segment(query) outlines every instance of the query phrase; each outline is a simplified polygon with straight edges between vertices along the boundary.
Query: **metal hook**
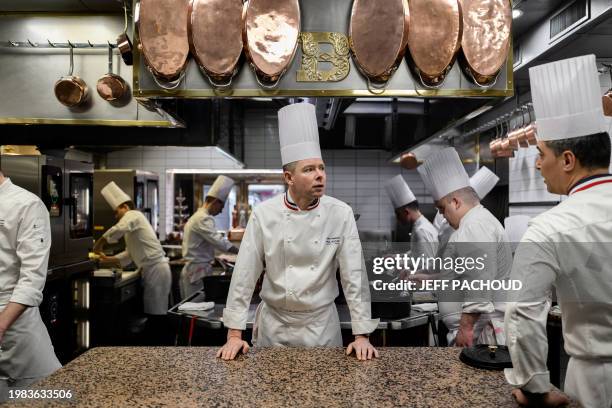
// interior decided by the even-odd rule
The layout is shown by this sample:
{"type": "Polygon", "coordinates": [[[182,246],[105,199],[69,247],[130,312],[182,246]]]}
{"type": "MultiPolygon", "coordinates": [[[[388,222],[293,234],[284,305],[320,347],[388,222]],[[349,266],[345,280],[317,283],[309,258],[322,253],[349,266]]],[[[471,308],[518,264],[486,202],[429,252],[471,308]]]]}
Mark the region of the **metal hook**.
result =
{"type": "Polygon", "coordinates": [[[32,42],[28,37],[27,41],[30,46],[34,47],[38,47],[38,43],[36,43],[32,42]]]}
{"type": "Polygon", "coordinates": [[[15,47],[19,47],[19,46],[18,42],[13,41],[9,40],[8,39],[8,43],[12,46],[15,47]]]}
{"type": "Polygon", "coordinates": [[[48,43],[51,47],[56,48],[56,44],[52,43],[48,38],[47,41],[48,43]]]}
{"type": "Polygon", "coordinates": [[[89,41],[91,40],[87,40],[87,42],[91,48],[94,48],[94,45],[89,41]]]}
{"type": "Polygon", "coordinates": [[[70,42],[70,40],[67,40],[68,42],[69,47],[71,48],[75,48],[75,45],[70,42]]]}

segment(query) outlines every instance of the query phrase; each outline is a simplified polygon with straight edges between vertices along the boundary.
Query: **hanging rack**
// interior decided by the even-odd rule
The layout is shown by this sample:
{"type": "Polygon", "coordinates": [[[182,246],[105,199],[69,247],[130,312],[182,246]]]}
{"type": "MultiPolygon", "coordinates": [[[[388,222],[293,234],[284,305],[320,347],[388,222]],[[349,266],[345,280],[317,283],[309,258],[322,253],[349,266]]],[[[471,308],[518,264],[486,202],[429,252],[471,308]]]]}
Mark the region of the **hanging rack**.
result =
{"type": "Polygon", "coordinates": [[[53,49],[67,49],[71,48],[76,49],[102,49],[107,50],[109,46],[112,48],[117,48],[117,45],[108,41],[104,43],[93,43],[89,40],[83,43],[67,41],[68,42],[53,42],[47,38],[47,43],[38,43],[26,38],[26,41],[15,41],[9,40],[4,44],[6,47],[19,48],[53,49]]]}

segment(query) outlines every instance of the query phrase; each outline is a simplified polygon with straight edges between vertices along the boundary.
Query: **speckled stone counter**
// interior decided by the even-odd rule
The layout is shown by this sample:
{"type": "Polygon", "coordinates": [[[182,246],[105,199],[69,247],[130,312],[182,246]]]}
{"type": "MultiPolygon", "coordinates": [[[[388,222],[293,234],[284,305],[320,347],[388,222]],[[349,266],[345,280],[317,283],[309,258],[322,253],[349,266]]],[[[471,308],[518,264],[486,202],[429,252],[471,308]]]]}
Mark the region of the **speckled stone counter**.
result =
{"type": "Polygon", "coordinates": [[[37,389],[60,389],[72,391],[73,400],[24,400],[17,403],[23,406],[155,407],[366,407],[515,407],[510,386],[506,384],[502,372],[478,370],[465,365],[458,360],[459,348],[380,348],[381,358],[364,362],[345,356],[343,349],[266,348],[251,352],[235,361],[227,362],[215,358],[216,348],[138,348],[117,347],[113,348],[97,348],[89,351],[33,387],[37,389]]]}

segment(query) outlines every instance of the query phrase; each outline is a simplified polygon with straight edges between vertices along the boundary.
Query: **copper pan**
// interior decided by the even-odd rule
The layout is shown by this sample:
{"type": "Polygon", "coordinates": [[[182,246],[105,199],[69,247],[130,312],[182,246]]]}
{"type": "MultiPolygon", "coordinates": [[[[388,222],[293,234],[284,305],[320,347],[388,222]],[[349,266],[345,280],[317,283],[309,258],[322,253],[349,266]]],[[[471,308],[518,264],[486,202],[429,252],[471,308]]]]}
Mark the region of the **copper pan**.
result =
{"type": "Polygon", "coordinates": [[[414,169],[418,167],[418,161],[414,153],[410,152],[409,153],[402,155],[400,159],[400,165],[404,168],[410,170],[414,169]]]}
{"type": "Polygon", "coordinates": [[[370,86],[370,90],[374,92],[372,84],[383,85],[387,83],[397,69],[405,53],[408,40],[410,18],[407,0],[353,0],[349,29],[349,45],[353,59],[360,72],[366,77],[370,86]]]}
{"type": "Polygon", "coordinates": [[[117,38],[116,42],[121,56],[125,64],[130,66],[133,65],[133,53],[132,44],[127,34],[128,24],[127,5],[124,1],[124,31],[117,38]]]}
{"type": "Polygon", "coordinates": [[[262,87],[269,88],[276,87],[292,62],[298,46],[301,23],[301,14],[298,0],[250,0],[245,6],[243,13],[243,42],[245,46],[245,54],[250,65],[255,73],[257,81],[262,87]]]}
{"type": "Polygon", "coordinates": [[[106,101],[113,101],[122,99],[126,94],[128,90],[128,85],[122,77],[113,73],[113,48],[109,43],[108,58],[108,73],[102,76],[97,82],[96,88],[99,95],[106,101]]]}
{"type": "Polygon", "coordinates": [[[508,142],[508,148],[514,150],[518,150],[520,147],[519,139],[524,135],[524,129],[523,127],[519,127],[519,128],[511,132],[510,133],[507,138],[508,142]]]}
{"type": "Polygon", "coordinates": [[[489,87],[494,85],[510,51],[512,16],[512,9],[510,0],[461,0],[463,23],[462,48],[459,57],[460,64],[467,78],[482,87],[489,87]]]}
{"type": "Polygon", "coordinates": [[[420,79],[421,84],[428,87],[438,87],[442,86],[456,59],[457,53],[461,45],[462,29],[463,22],[460,4],[458,0],[410,0],[409,9],[411,20],[408,42],[407,62],[414,76],[420,79]]]}
{"type": "Polygon", "coordinates": [[[140,5],[137,23],[140,37],[140,47],[147,66],[159,86],[168,89],[174,89],[179,85],[184,75],[189,53],[189,45],[187,32],[189,5],[188,0],[140,0],[140,5]]]}
{"type": "MultiPolygon", "coordinates": [[[[606,116],[612,116],[612,87],[607,93],[603,95],[602,100],[603,109],[605,117],[606,116]]],[[[610,65],[604,64],[604,65],[608,70],[610,74],[611,81],[612,83],[612,65],[610,65]]]]}
{"type": "Polygon", "coordinates": [[[70,45],[70,69],[68,75],[61,78],[54,84],[54,93],[59,102],[66,106],[71,108],[76,107],[84,103],[88,98],[88,87],[84,81],[80,77],[73,75],[74,64],[73,47],[70,45]]]}
{"type": "Polygon", "coordinates": [[[188,35],[191,53],[202,71],[206,76],[213,87],[223,88],[231,85],[232,79],[238,70],[243,48],[242,33],[242,20],[243,4],[242,0],[192,0],[189,9],[189,18],[188,35]]]}
{"type": "Polygon", "coordinates": [[[533,122],[526,127],[525,138],[527,142],[528,146],[531,145],[537,145],[537,122],[533,122]]]}

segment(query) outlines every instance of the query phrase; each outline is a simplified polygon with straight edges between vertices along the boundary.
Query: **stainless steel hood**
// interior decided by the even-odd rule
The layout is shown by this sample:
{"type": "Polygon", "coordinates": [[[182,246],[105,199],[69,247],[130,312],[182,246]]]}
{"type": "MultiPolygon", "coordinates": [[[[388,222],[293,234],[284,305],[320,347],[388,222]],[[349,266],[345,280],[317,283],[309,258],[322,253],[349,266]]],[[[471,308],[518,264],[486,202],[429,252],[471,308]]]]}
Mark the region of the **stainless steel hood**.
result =
{"type": "Polygon", "coordinates": [[[72,13],[79,12],[122,12],[123,2],[119,0],[2,0],[0,3],[0,12],[68,12],[72,13]]]}

